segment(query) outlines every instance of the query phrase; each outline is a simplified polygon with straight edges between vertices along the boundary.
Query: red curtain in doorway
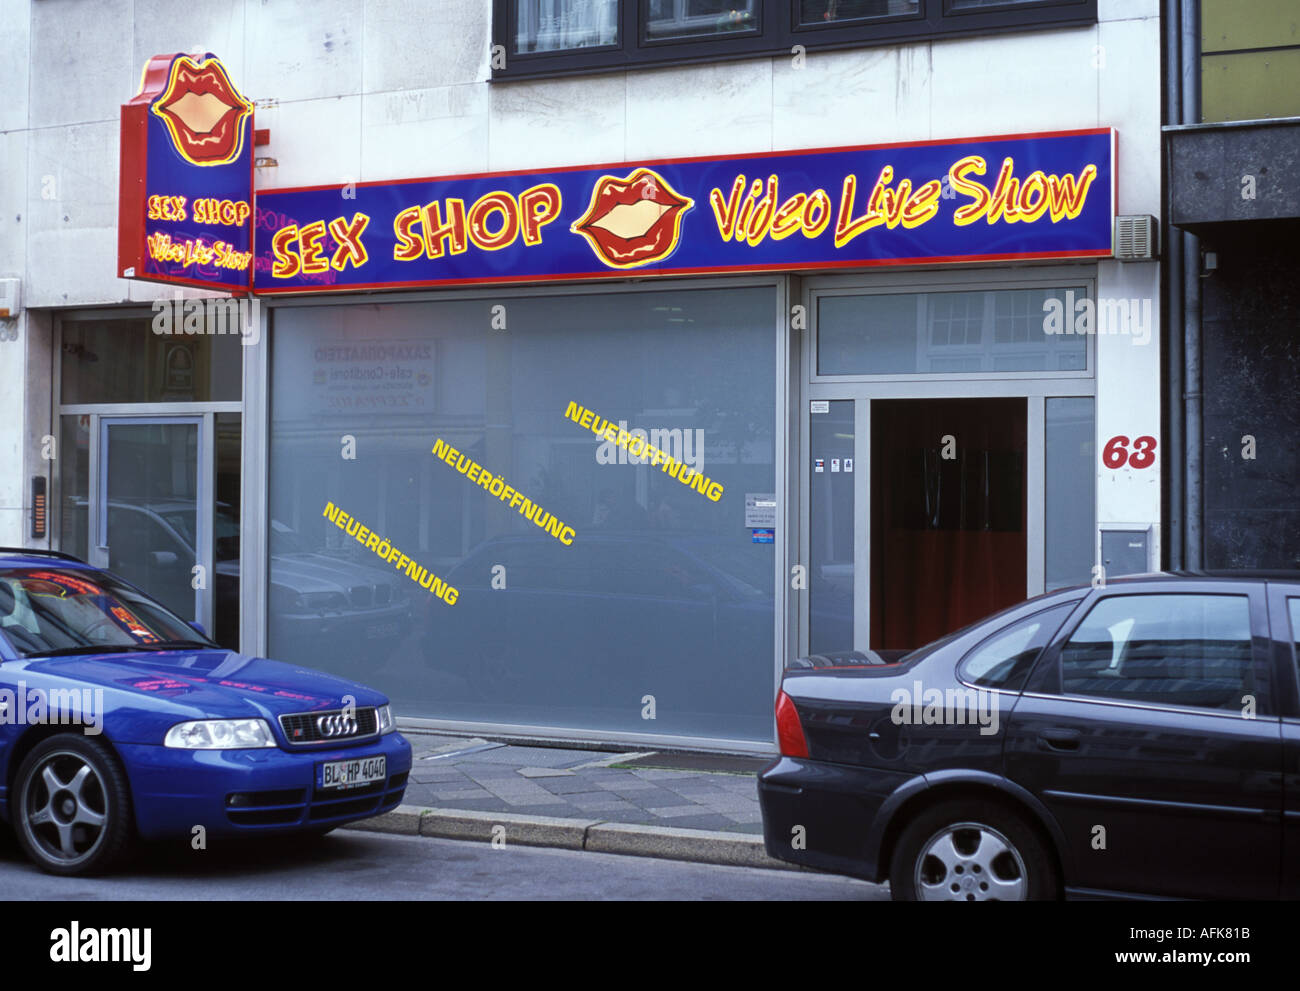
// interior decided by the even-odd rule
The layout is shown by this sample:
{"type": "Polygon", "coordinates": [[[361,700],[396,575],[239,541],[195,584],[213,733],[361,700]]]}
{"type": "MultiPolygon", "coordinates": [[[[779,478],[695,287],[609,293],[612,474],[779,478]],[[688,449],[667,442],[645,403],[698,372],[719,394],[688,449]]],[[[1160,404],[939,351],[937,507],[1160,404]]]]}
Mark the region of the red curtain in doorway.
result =
{"type": "Polygon", "coordinates": [[[874,401],[872,405],[872,646],[881,649],[908,649],[917,647],[1026,597],[1025,485],[1026,401],[1022,399],[874,401]]]}

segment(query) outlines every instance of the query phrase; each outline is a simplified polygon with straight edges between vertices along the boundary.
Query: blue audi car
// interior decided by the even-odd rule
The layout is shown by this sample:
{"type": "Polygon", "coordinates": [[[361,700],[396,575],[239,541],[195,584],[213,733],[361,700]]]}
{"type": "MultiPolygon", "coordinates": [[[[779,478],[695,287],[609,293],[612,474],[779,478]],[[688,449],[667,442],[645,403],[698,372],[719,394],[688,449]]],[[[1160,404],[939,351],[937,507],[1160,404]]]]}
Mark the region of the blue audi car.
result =
{"type": "Polygon", "coordinates": [[[192,838],[294,832],[321,834],[341,824],[391,810],[401,802],[411,764],[411,745],[396,731],[387,697],[350,680],[221,648],[203,633],[130,584],[63,553],[0,548],[0,814],[12,827],[24,852],[43,870],[62,875],[101,873],[120,860],[135,839],[192,838]]]}

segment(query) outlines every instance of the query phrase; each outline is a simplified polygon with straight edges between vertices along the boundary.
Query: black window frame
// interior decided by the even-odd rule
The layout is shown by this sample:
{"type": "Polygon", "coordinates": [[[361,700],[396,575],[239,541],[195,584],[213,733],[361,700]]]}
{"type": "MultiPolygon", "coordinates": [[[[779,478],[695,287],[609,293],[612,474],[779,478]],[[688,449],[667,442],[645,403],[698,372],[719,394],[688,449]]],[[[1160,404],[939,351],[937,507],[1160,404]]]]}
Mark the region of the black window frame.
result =
{"type": "Polygon", "coordinates": [[[793,56],[796,44],[807,52],[880,46],[960,37],[1097,25],[1097,0],[1026,0],[970,9],[953,9],[951,0],[920,0],[920,13],[836,24],[798,24],[799,0],[755,0],[759,23],[756,30],[714,35],[642,41],[641,12],[649,0],[618,0],[619,42],[615,45],[545,52],[516,52],[514,32],[520,0],[492,0],[492,82],[570,76],[631,69],[776,56],[793,56]],[[504,66],[497,68],[500,54],[504,53],[504,66]]]}

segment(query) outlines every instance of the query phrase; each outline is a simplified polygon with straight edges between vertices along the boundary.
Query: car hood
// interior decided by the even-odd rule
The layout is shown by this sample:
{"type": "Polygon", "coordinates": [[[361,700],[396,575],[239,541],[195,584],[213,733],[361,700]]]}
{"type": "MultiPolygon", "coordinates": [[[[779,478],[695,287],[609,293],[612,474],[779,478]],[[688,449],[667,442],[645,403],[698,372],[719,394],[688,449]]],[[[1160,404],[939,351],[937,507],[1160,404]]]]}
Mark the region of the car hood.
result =
{"type": "Polygon", "coordinates": [[[350,704],[362,707],[387,703],[385,695],[350,680],[293,665],[222,649],[175,650],[74,656],[9,662],[4,669],[9,681],[21,679],[30,688],[60,688],[103,689],[106,729],[111,737],[137,738],[141,724],[152,723],[155,715],[168,725],[182,719],[262,717],[276,723],[278,715],[340,708],[350,704]]]}
{"type": "MultiPolygon", "coordinates": [[[[301,554],[272,556],[270,560],[269,578],[271,583],[281,585],[300,593],[323,592],[340,592],[347,594],[352,587],[361,584],[394,584],[394,575],[379,568],[340,560],[323,555],[305,553],[301,554]]],[[[235,560],[218,564],[218,572],[228,571],[237,577],[239,562],[235,560]]]]}

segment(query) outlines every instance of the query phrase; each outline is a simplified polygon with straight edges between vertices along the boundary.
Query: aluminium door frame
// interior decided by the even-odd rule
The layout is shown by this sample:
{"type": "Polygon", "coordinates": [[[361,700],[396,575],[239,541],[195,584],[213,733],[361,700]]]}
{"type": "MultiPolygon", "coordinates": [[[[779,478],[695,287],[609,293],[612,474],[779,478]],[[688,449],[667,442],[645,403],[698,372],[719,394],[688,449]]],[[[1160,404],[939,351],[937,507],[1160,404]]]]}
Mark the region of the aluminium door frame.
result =
{"type": "MultiPolygon", "coordinates": [[[[1093,299],[1096,293],[1097,265],[1093,263],[1081,265],[1052,265],[1015,268],[886,271],[804,278],[799,296],[808,320],[798,360],[801,368],[797,404],[799,451],[804,452],[798,467],[799,561],[810,567],[811,527],[809,498],[811,476],[810,403],[816,400],[851,400],[855,401],[855,459],[854,650],[867,650],[870,645],[871,464],[870,435],[872,401],[896,399],[1018,398],[1026,399],[1026,599],[1045,591],[1046,476],[1046,398],[1096,397],[1096,346],[1091,335],[1086,340],[1086,370],[1062,372],[982,372],[831,376],[817,374],[817,303],[821,296],[1056,287],[1063,284],[1084,284],[1093,299]]],[[[793,621],[798,632],[791,638],[798,656],[809,653],[809,594],[798,596],[793,621]]]]}
{"type": "Polygon", "coordinates": [[[92,495],[88,504],[89,553],[96,567],[107,568],[109,547],[104,541],[108,521],[108,477],[109,429],[115,425],[147,426],[152,425],[193,425],[197,428],[195,495],[195,566],[201,567],[204,579],[194,590],[194,616],[208,632],[213,629],[215,575],[213,517],[215,513],[215,412],[199,412],[191,410],[184,414],[160,415],[121,414],[116,411],[92,416],[92,465],[88,481],[92,495]]]}
{"type": "MultiPolygon", "coordinates": [[[[200,451],[199,482],[211,496],[209,511],[215,511],[215,415],[222,413],[235,413],[241,416],[241,435],[248,421],[243,400],[191,402],[181,401],[114,403],[62,403],[62,385],[63,321],[102,318],[120,319],[146,317],[155,312],[151,306],[135,305],[103,308],[73,308],[57,312],[54,319],[51,403],[53,436],[61,439],[63,416],[88,416],[87,500],[86,543],[88,562],[97,566],[98,540],[102,532],[99,522],[100,507],[101,419],[122,417],[201,418],[200,443],[206,439],[208,450],[206,458],[200,451]]],[[[211,634],[214,613],[215,581],[211,525],[207,525],[208,547],[197,549],[206,562],[208,583],[205,607],[195,612],[211,634]]],[[[50,472],[51,506],[62,506],[62,470],[56,469],[50,472]]],[[[50,527],[50,535],[61,543],[64,535],[50,527]]],[[[253,346],[242,350],[260,350],[253,346]]],[[[200,516],[205,508],[199,505],[200,516]]]]}

